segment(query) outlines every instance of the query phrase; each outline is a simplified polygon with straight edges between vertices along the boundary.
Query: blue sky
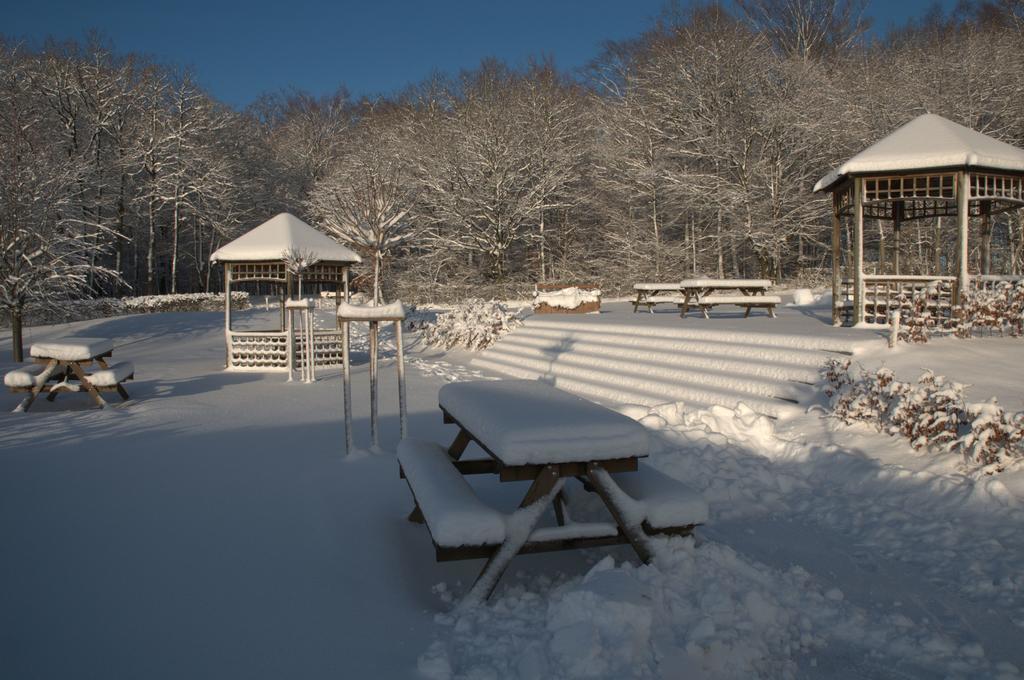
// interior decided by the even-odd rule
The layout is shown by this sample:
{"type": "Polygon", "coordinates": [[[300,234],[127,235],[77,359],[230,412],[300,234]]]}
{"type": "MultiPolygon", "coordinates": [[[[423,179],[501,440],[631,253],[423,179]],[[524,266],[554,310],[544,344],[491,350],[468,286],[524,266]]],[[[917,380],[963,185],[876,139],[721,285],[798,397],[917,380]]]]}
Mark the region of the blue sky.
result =
{"type": "MultiPolygon", "coordinates": [[[[388,93],[423,79],[436,70],[452,73],[476,66],[482,57],[495,56],[519,65],[531,55],[551,54],[563,70],[582,66],[599,53],[602,41],[623,39],[639,34],[659,12],[664,0],[422,0],[381,0],[374,2],[287,0],[250,0],[246,2],[139,0],[0,0],[0,31],[7,37],[36,43],[50,36],[62,39],[83,37],[89,29],[99,29],[121,51],[145,52],[164,62],[193,67],[200,82],[221,100],[242,108],[263,92],[294,86],[319,95],[331,92],[343,83],[354,95],[388,93]]],[[[868,1],[878,31],[926,12],[933,0],[868,1]]],[[[938,3],[949,8],[953,0],[938,3]]]]}

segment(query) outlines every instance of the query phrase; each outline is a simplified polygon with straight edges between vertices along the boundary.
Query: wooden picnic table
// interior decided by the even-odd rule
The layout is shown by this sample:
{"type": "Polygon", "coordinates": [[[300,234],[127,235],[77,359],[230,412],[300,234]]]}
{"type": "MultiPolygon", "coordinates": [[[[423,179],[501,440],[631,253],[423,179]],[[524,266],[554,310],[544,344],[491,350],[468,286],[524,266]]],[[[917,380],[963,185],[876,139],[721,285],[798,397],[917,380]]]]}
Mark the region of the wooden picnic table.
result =
{"type": "Polygon", "coordinates": [[[406,439],[399,446],[400,471],[410,485],[416,505],[408,519],[428,524],[439,561],[487,557],[487,561],[465,600],[481,601],[487,598],[516,554],[629,543],[645,563],[653,556],[647,539],[652,535],[687,535],[707,517],[707,503],[680,484],[647,466],[640,466],[639,459],[648,455],[648,430],[631,418],[538,381],[511,380],[452,383],[441,388],[438,401],[446,423],[455,423],[460,429],[447,450],[435,444],[406,439]],[[463,478],[473,474],[495,474],[501,482],[527,481],[531,483],[517,509],[507,516],[482,501],[463,478]],[[586,491],[595,491],[611,520],[578,522],[570,511],[566,483],[573,478],[582,481],[586,491]],[[474,441],[489,457],[463,460],[462,454],[474,441]],[[557,526],[538,527],[547,508],[553,508],[557,526]]]}
{"type": "Polygon", "coordinates": [[[709,310],[718,305],[734,305],[745,307],[744,318],[749,317],[752,308],[766,308],[770,317],[775,318],[775,306],[781,303],[781,298],[767,294],[773,282],[766,279],[684,279],[679,285],[683,300],[680,306],[680,316],[684,317],[693,306],[701,310],[705,318],[710,318],[709,310]]]}
{"type": "Polygon", "coordinates": [[[111,365],[105,360],[113,355],[113,341],[107,338],[75,337],[60,340],[34,343],[29,351],[35,365],[23,367],[10,372],[5,376],[5,384],[14,392],[28,392],[27,396],[15,410],[27,411],[40,393],[47,393],[47,401],[53,401],[59,393],[86,391],[101,409],[106,405],[100,391],[117,391],[124,401],[130,398],[122,383],[134,377],[134,368],[131,362],[122,362],[111,365]],[[91,369],[93,363],[97,364],[98,369],[91,369]]]}
{"type": "Polygon", "coordinates": [[[634,304],[634,314],[638,311],[638,306],[645,305],[650,313],[653,313],[653,308],[658,304],[666,303],[676,305],[681,304],[684,300],[681,287],[679,282],[663,283],[653,283],[649,282],[633,284],[636,297],[634,304]]]}

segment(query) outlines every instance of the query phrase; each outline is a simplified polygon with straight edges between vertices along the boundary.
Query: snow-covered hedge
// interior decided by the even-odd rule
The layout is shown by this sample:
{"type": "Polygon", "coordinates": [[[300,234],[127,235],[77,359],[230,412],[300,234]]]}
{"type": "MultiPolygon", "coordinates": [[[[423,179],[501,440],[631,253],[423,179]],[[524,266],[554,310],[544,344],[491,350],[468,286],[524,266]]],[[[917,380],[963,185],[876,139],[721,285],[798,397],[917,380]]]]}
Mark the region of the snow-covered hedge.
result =
{"type": "Polygon", "coordinates": [[[428,344],[449,349],[457,346],[476,351],[487,348],[502,336],[520,325],[522,321],[518,311],[513,311],[500,302],[470,299],[453,307],[450,311],[439,314],[433,323],[427,323],[422,326],[422,337],[428,344]]]}
{"type": "MultiPolygon", "coordinates": [[[[43,310],[37,309],[29,309],[26,315],[26,325],[38,325],[78,321],[129,314],[163,312],[222,311],[224,306],[224,297],[222,293],[188,293],[184,294],[154,295],[117,298],[112,297],[71,300],[61,307],[43,310]]],[[[250,305],[249,293],[235,290],[232,294],[232,308],[237,309],[247,309],[250,305]]]]}
{"type": "Polygon", "coordinates": [[[981,333],[1009,335],[1016,337],[1024,337],[1024,282],[1000,282],[991,289],[972,290],[966,294],[963,301],[952,310],[952,319],[941,321],[934,317],[928,305],[928,295],[920,294],[911,300],[904,299],[899,337],[902,342],[926,343],[933,332],[950,331],[958,338],[969,338],[981,333]]]}
{"type": "Polygon", "coordinates": [[[857,374],[852,373],[850,361],[833,359],[823,368],[832,414],[848,424],[855,421],[866,422],[889,434],[905,436],[916,449],[928,448],[959,453],[969,462],[998,467],[1005,459],[1024,457],[1024,413],[1006,413],[993,397],[988,402],[968,403],[965,399],[965,385],[950,381],[927,370],[915,383],[897,381],[892,370],[884,367],[872,373],[861,368],[857,374]]]}

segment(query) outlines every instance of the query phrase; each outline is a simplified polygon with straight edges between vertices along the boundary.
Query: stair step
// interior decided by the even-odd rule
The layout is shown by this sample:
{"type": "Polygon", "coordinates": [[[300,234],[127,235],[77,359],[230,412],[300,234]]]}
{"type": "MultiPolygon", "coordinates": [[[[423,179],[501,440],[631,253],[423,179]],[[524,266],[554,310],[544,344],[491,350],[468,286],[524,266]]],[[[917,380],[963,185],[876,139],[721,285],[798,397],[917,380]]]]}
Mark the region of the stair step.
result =
{"type": "Polygon", "coordinates": [[[758,412],[775,417],[792,414],[794,407],[791,401],[756,394],[739,392],[693,383],[672,383],[629,376],[626,381],[616,380],[613,373],[567,365],[544,366],[538,367],[535,361],[502,358],[492,355],[480,357],[472,362],[473,367],[485,369],[519,378],[552,380],[555,385],[584,394],[616,403],[636,403],[651,406],[665,402],[678,401],[705,406],[718,405],[735,408],[741,401],[758,412]]]}
{"type": "Polygon", "coordinates": [[[538,349],[514,345],[506,341],[485,353],[484,357],[494,360],[504,359],[507,363],[514,364],[518,363],[542,373],[553,372],[562,367],[585,370],[589,373],[638,379],[667,385],[688,384],[769,398],[777,397],[796,399],[804,395],[805,388],[785,378],[767,378],[740,371],[722,371],[700,365],[693,366],[680,362],[673,363],[664,361],[651,365],[633,355],[614,358],[589,354],[586,349],[577,349],[554,356],[548,355],[538,349]]]}
{"type": "Polygon", "coordinates": [[[555,320],[543,320],[530,316],[524,323],[523,329],[544,329],[578,333],[596,333],[606,336],[622,336],[630,338],[665,338],[673,340],[681,340],[711,342],[718,346],[742,345],[763,348],[791,349],[814,352],[822,351],[849,354],[854,353],[854,343],[846,339],[823,336],[729,331],[696,328],[656,326],[555,320]]]}
{"type": "Polygon", "coordinates": [[[818,368],[823,361],[822,354],[805,352],[799,355],[799,361],[756,358],[746,355],[711,355],[691,349],[676,349],[676,343],[667,343],[672,347],[650,347],[646,344],[635,343],[626,348],[613,342],[587,339],[563,339],[518,332],[505,338],[496,346],[485,353],[503,350],[514,347],[537,352],[550,358],[570,354],[575,355],[582,354],[601,361],[612,360],[668,369],[680,368],[705,371],[709,370],[777,380],[789,380],[812,384],[818,380],[818,368]],[[572,343],[563,347],[562,342],[572,343]]]}

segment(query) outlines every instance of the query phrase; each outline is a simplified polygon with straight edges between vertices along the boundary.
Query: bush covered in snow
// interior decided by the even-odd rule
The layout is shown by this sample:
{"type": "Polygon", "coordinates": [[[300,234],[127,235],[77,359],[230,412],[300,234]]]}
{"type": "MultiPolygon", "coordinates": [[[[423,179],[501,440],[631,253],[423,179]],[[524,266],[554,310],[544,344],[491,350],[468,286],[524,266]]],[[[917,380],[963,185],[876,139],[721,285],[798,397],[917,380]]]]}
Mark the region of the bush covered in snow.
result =
{"type": "Polygon", "coordinates": [[[511,310],[500,302],[470,299],[453,307],[450,311],[439,314],[434,322],[422,325],[422,337],[428,344],[449,349],[457,346],[473,350],[481,350],[490,346],[503,335],[511,331],[522,323],[519,312],[511,310]]]}
{"type": "Polygon", "coordinates": [[[926,343],[931,333],[941,330],[952,331],[955,336],[964,339],[973,337],[981,332],[1004,335],[1008,333],[1014,337],[1024,337],[1024,281],[1018,282],[999,282],[993,288],[968,291],[959,305],[953,308],[951,319],[942,322],[933,315],[928,305],[928,296],[921,294],[910,300],[902,298],[901,325],[899,339],[904,342],[926,343]]]}
{"type": "Polygon", "coordinates": [[[960,453],[966,461],[987,465],[997,465],[1010,457],[1024,457],[1024,413],[1006,413],[995,399],[980,403],[968,403],[965,399],[966,386],[927,371],[914,383],[897,381],[891,369],[883,367],[872,373],[861,368],[856,376],[852,371],[850,361],[832,359],[823,370],[833,415],[848,424],[855,421],[866,422],[889,434],[905,436],[915,449],[929,448],[960,453]]]}
{"type": "MultiPolygon", "coordinates": [[[[111,297],[70,300],[62,307],[43,310],[29,310],[26,319],[27,325],[38,325],[78,321],[129,314],[164,312],[223,311],[224,297],[222,293],[188,293],[183,294],[151,295],[119,298],[111,297]]],[[[247,309],[250,305],[249,293],[242,291],[236,291],[231,293],[233,309],[247,309]]]]}

